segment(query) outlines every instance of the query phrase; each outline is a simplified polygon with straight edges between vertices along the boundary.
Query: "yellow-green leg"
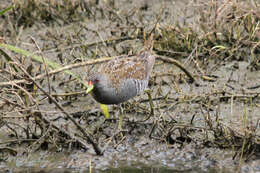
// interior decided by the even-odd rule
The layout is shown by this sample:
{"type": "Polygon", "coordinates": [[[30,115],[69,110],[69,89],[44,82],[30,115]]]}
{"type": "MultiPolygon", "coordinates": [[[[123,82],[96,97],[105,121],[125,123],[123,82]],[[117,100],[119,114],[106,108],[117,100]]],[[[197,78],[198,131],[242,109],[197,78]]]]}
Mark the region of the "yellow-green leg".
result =
{"type": "Polygon", "coordinates": [[[150,116],[154,115],[154,106],[152,98],[151,91],[150,89],[146,89],[145,92],[148,96],[150,108],[150,114],[148,118],[149,120],[150,116]]]}

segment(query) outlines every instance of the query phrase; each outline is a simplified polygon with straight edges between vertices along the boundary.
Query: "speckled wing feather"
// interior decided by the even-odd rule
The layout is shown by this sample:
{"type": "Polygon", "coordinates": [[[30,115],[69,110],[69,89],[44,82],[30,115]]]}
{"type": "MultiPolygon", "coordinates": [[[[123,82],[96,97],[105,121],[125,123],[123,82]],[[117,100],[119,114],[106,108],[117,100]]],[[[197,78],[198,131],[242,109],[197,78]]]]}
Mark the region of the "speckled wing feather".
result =
{"type": "Polygon", "coordinates": [[[147,65],[147,60],[146,58],[142,58],[135,56],[129,57],[125,56],[121,56],[109,62],[102,67],[100,73],[101,73],[107,76],[112,82],[113,87],[117,88],[124,78],[125,79],[132,79],[143,80],[147,79],[147,68],[146,63],[147,65]]]}

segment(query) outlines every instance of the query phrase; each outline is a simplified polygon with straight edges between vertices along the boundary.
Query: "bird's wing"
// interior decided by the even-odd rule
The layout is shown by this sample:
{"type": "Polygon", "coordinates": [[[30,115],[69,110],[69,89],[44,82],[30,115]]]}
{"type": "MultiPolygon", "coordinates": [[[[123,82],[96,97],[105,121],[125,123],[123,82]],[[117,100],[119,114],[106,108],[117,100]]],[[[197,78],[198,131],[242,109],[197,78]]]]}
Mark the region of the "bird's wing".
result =
{"type": "Polygon", "coordinates": [[[132,79],[143,80],[147,79],[147,68],[146,64],[147,64],[146,59],[140,59],[139,57],[135,56],[130,57],[124,56],[122,56],[110,61],[101,68],[101,73],[106,75],[110,80],[115,87],[116,87],[120,84],[120,80],[128,79],[132,79]]]}

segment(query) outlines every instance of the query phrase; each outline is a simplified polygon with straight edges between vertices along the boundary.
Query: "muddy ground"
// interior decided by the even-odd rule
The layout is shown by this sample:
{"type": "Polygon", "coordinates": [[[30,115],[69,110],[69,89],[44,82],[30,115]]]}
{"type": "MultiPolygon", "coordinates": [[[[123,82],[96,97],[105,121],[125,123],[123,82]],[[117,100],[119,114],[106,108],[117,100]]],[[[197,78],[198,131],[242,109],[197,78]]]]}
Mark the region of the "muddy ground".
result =
{"type": "Polygon", "coordinates": [[[82,172],[90,170],[98,172],[260,172],[260,167],[260,132],[259,128],[260,108],[260,35],[259,24],[260,20],[259,1],[250,2],[238,1],[148,1],[112,1],[38,1],[6,1],[0,4],[0,9],[6,8],[13,4],[13,8],[0,17],[0,93],[0,166],[4,172],[82,172]],[[99,106],[85,90],[84,82],[90,73],[99,68],[101,63],[106,63],[108,57],[113,58],[117,56],[137,54],[142,48],[144,40],[152,29],[155,34],[154,54],[158,57],[149,82],[154,106],[153,115],[148,97],[145,93],[128,101],[122,105],[124,112],[123,130],[120,134],[117,129],[119,106],[109,106],[111,118],[105,119],[99,106]]]}

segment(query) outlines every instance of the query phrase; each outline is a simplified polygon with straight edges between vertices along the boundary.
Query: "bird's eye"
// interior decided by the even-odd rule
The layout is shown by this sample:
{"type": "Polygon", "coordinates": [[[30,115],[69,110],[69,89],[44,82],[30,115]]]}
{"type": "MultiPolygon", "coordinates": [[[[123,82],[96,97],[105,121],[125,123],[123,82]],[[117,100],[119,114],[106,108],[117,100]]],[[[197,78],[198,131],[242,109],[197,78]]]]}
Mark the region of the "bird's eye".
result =
{"type": "Polygon", "coordinates": [[[96,79],[95,78],[94,83],[98,83],[99,81],[100,80],[96,79]]]}

